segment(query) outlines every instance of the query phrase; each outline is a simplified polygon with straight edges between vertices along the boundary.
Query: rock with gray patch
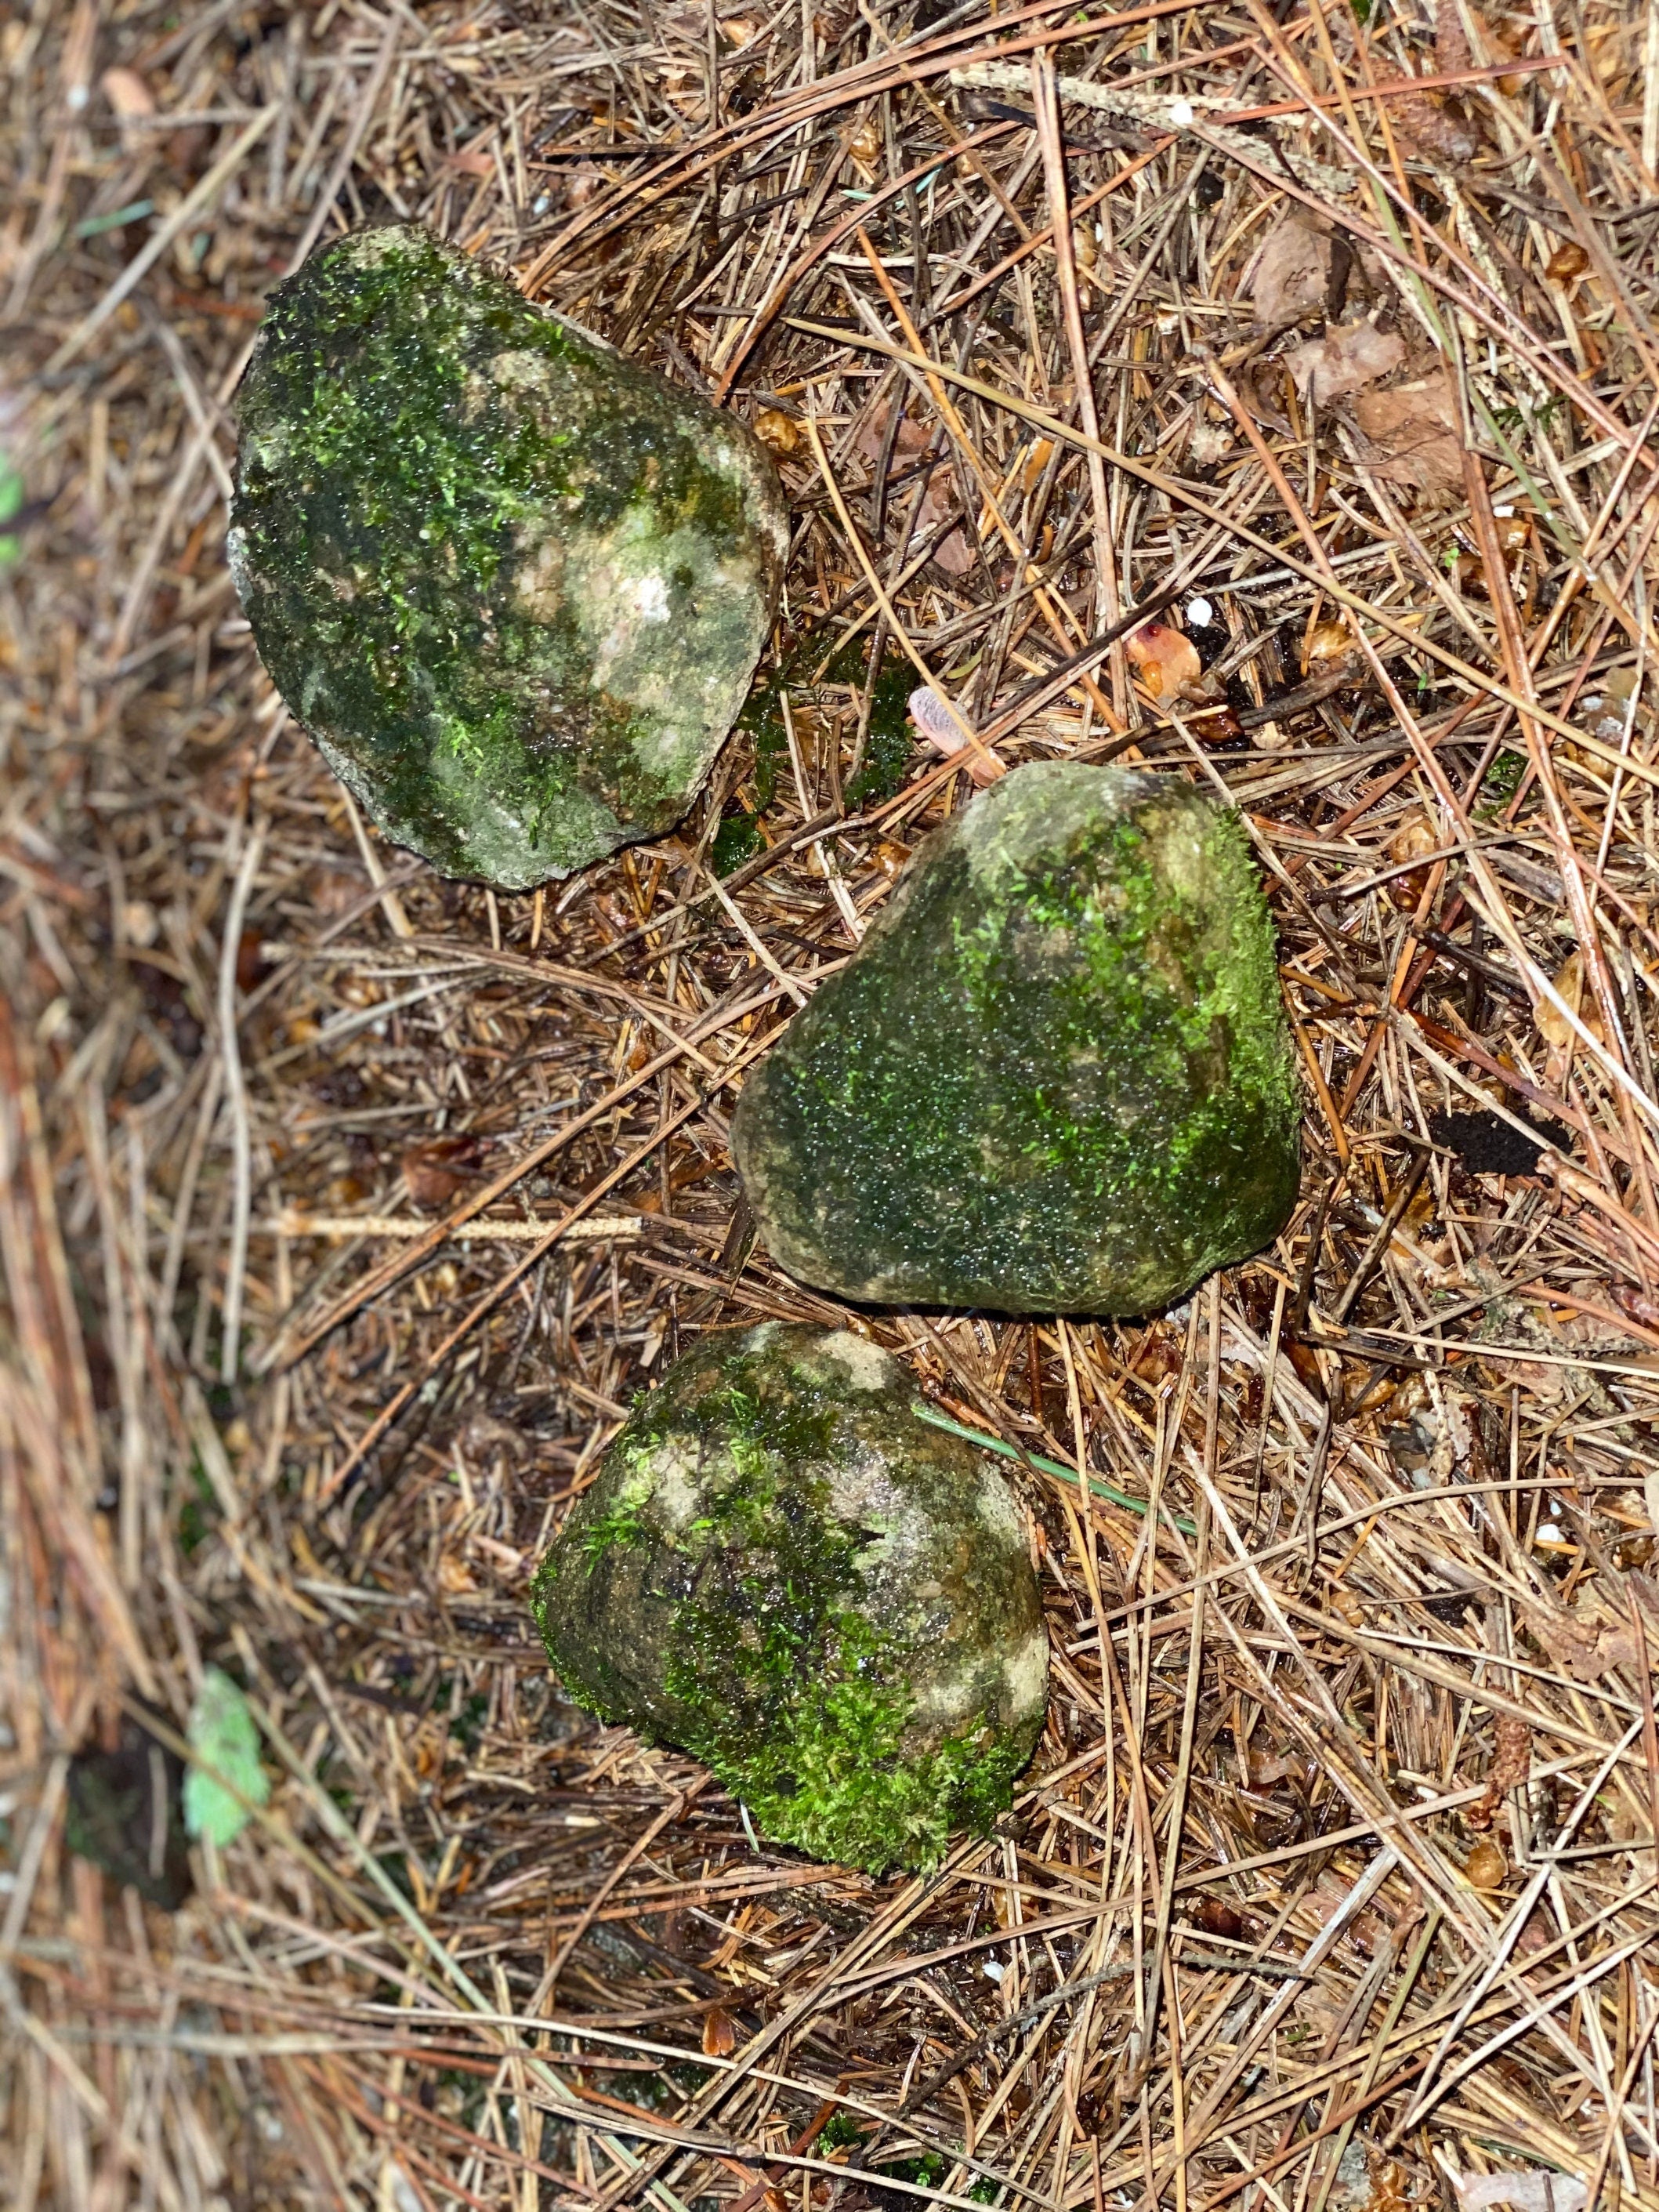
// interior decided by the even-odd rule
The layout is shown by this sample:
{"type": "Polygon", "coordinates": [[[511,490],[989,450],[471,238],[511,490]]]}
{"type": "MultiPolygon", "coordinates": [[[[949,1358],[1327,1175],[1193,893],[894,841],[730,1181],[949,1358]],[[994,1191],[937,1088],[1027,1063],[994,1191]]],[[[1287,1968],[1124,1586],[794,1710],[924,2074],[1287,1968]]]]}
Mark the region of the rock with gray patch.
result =
{"type": "Polygon", "coordinates": [[[787,541],[787,514],[769,459],[745,425],[522,296],[507,278],[412,225],[360,231],[320,251],[273,294],[239,401],[240,441],[229,550],[233,573],[263,659],[289,706],[380,829],[447,874],[527,889],[672,826],[690,803],[741,706],[769,627],[787,541]]]}
{"type": "Polygon", "coordinates": [[[580,1704],[702,1759],[775,1840],[871,1871],[937,1863],[954,1827],[984,1832],[1006,1806],[1041,1732],[1047,1700],[1048,1643],[1025,1530],[1008,1486],[985,1455],[918,1414],[914,1384],[898,1363],[859,1334],[769,1325],[707,1339],[674,1364],[636,1407],[536,1576],[532,1602],[554,1667],[580,1704]]]}

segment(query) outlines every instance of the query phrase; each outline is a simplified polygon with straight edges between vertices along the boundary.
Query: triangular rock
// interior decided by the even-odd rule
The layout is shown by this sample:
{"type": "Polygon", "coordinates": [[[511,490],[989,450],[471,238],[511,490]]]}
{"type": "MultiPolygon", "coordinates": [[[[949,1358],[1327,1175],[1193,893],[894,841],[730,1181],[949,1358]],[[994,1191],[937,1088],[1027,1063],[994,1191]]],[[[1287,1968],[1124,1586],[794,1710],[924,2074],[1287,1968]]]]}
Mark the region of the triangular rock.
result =
{"type": "Polygon", "coordinates": [[[1029,763],[981,794],[922,848],[853,962],[823,985],[747,1085],[732,1125],[732,1144],[746,1194],[773,1255],[794,1276],[849,1299],[1037,1312],[1136,1314],[1161,1309],[1213,1269],[1255,1252],[1285,1224],[1297,1193],[1299,1106],[1279,993],[1273,934],[1255,863],[1237,817],[1176,779],[1081,765],[1029,763]]]}

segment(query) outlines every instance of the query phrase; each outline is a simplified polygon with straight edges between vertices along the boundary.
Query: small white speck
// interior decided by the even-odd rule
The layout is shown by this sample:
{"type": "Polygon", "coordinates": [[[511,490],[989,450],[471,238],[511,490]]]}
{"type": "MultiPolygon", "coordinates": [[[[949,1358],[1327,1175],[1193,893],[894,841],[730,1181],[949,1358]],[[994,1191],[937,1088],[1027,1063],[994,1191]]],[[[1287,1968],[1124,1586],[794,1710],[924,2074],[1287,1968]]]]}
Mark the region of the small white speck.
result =
{"type": "Polygon", "coordinates": [[[1494,504],[1492,511],[1495,518],[1504,519],[1512,517],[1516,511],[1513,504],[1494,504]]]}
{"type": "Polygon", "coordinates": [[[1191,103],[1184,99],[1177,99],[1171,102],[1169,112],[1170,122],[1176,129],[1188,128],[1194,122],[1195,112],[1191,103]]]}
{"type": "Polygon", "coordinates": [[[1558,1522],[1549,1522],[1540,1525],[1537,1533],[1537,1540],[1540,1544],[1562,1545],[1567,1540],[1563,1528],[1558,1522]]]}
{"type": "Polygon", "coordinates": [[[987,1958],[983,1962],[982,1971],[987,1978],[996,1983],[1000,1983],[1006,1975],[1006,1968],[1004,1963],[994,1958],[987,1958]]]}
{"type": "Polygon", "coordinates": [[[1207,599],[1199,597],[1189,601],[1185,611],[1186,619],[1195,627],[1206,627],[1211,623],[1214,611],[1212,605],[1207,599]]]}

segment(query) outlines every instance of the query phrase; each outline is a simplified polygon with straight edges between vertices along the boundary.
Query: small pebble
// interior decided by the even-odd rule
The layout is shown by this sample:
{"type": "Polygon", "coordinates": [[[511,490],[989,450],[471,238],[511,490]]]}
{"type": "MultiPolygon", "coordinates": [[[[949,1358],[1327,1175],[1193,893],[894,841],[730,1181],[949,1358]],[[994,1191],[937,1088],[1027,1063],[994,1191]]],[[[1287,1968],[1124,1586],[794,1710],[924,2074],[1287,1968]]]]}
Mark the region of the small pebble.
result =
{"type": "Polygon", "coordinates": [[[1211,600],[1202,597],[1196,597],[1188,603],[1185,611],[1185,617],[1188,623],[1196,628],[1207,627],[1212,620],[1214,610],[1211,600]]]}
{"type": "Polygon", "coordinates": [[[1181,98],[1170,102],[1170,120],[1174,128],[1183,129],[1189,127],[1194,120],[1195,112],[1190,102],[1181,98]]]}
{"type": "Polygon", "coordinates": [[[1000,1984],[1005,1977],[1006,1971],[1006,1966],[1000,1961],[994,1958],[988,1958],[983,1963],[983,1972],[988,1978],[1000,1984]]]}

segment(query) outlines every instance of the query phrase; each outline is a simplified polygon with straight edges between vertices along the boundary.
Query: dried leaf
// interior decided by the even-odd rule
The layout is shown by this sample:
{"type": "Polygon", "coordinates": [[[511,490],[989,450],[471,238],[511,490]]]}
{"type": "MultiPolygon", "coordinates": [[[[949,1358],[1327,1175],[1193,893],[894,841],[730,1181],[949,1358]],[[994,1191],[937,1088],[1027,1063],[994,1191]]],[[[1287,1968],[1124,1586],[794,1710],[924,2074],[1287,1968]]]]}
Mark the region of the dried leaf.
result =
{"type": "MultiPolygon", "coordinates": [[[[914,526],[912,544],[924,542],[957,509],[957,502],[951,470],[942,465],[931,471],[914,526]]],[[[905,415],[894,432],[891,453],[891,471],[896,473],[918,460],[928,449],[933,434],[927,426],[905,415]]],[[[975,554],[964,531],[959,528],[943,539],[931,556],[951,575],[964,574],[975,566],[975,554]]],[[[853,441],[853,451],[873,468],[886,439],[891,409],[867,418],[853,441]]]]}
{"type": "Polygon", "coordinates": [[[1169,623],[1155,621],[1144,624],[1124,639],[1125,651],[1144,690],[1156,701],[1194,697],[1201,688],[1202,665],[1195,647],[1183,634],[1169,623]]]}
{"type": "MultiPolygon", "coordinates": [[[[975,556],[964,531],[960,526],[936,545],[931,557],[950,575],[964,575],[975,566],[975,556]]],[[[938,490],[936,483],[931,485],[918,515],[916,536],[923,538],[943,520],[952,503],[949,493],[938,490]]]]}
{"type": "Polygon", "coordinates": [[[156,102],[146,82],[135,70],[115,65],[106,70],[100,79],[100,87],[114,114],[123,121],[153,116],[156,111],[156,102]]]}
{"type": "Polygon", "coordinates": [[[1404,342],[1396,331],[1381,329],[1369,316],[1350,324],[1329,326],[1322,337],[1305,342],[1285,356],[1285,364],[1298,389],[1321,406],[1359,391],[1403,366],[1407,356],[1404,342]]]}
{"type": "Polygon", "coordinates": [[[1194,1925],[1211,1934],[1237,1940],[1244,1935],[1246,1923],[1243,1916],[1231,1905],[1219,1899],[1206,1896],[1200,1899],[1193,1907],[1191,1917],[1194,1925]]]}
{"type": "Polygon", "coordinates": [[[1249,296],[1258,325],[1274,329],[1292,322],[1325,304],[1332,264],[1333,240],[1304,215],[1299,213],[1284,216],[1267,234],[1249,276],[1249,296]]]}
{"type": "Polygon", "coordinates": [[[1426,493],[1446,493],[1462,483],[1462,449],[1454,397],[1449,377],[1442,371],[1416,381],[1358,396],[1352,402],[1352,413],[1368,464],[1378,476],[1412,485],[1426,493]]]}
{"type": "Polygon", "coordinates": [[[1488,2175],[1453,2172],[1450,2176],[1460,2212],[1486,2212],[1486,2208],[1499,2205],[1512,2206],[1516,2212],[1582,2212],[1589,2196],[1586,2184],[1579,2179],[1542,2170],[1498,2172],[1488,2175]]]}
{"type": "Polygon", "coordinates": [[[187,1738],[191,1752],[204,1764],[191,1766],[184,1781],[183,1800],[186,1830],[192,1838],[206,1837],[222,1848],[240,1835],[250,1815],[246,1804],[262,1807],[269,1801],[270,1784],[260,1760],[258,1733],[245,1695],[231,1678],[215,1666],[204,1670],[201,1688],[189,1717],[187,1738]]]}
{"type": "Polygon", "coordinates": [[[1484,140],[1474,124],[1440,91],[1425,90],[1406,93],[1390,102],[1391,118],[1406,151],[1432,167],[1451,167],[1468,162],[1480,150],[1484,140]]]}
{"type": "Polygon", "coordinates": [[[711,2007],[705,2016],[702,2039],[702,2046],[705,2056],[720,2057],[728,2057],[736,2048],[738,2039],[735,2025],[725,2009],[718,2004],[711,2007]]]}
{"type": "MultiPolygon", "coordinates": [[[[1517,48],[1473,6],[1457,4],[1457,0],[1440,0],[1436,10],[1436,60],[1437,71],[1448,75],[1472,66],[1488,66],[1517,59],[1517,48]],[[1474,29],[1481,51],[1477,53],[1464,28],[1465,19],[1474,29]]],[[[1512,97],[1525,85],[1524,75],[1511,75],[1497,79],[1497,88],[1507,97],[1512,97]]]]}
{"type": "MultiPolygon", "coordinates": [[[[909,416],[902,416],[892,436],[892,464],[899,468],[920,458],[930,444],[933,434],[931,428],[909,416]]],[[[852,451],[868,465],[874,465],[886,441],[892,410],[890,407],[867,416],[852,441],[852,451]]]]}
{"type": "Polygon", "coordinates": [[[436,1207],[448,1203],[469,1182],[477,1155],[477,1147],[471,1139],[461,1137],[432,1139],[410,1146],[404,1152],[399,1164],[411,1203],[425,1207],[436,1207]]]}
{"type": "MultiPolygon", "coordinates": [[[[1577,1682],[1592,1684],[1611,1670],[1638,1668],[1643,1656],[1633,1625],[1626,1614],[1614,1614],[1591,1597],[1566,1611],[1529,1607],[1525,1617],[1530,1632],[1554,1663],[1577,1682]]],[[[1624,1587],[1639,1597],[1644,1597],[1650,1620],[1656,1609],[1652,1585],[1632,1575],[1624,1587]]],[[[1648,1631],[1654,1651],[1659,1651],[1656,1625],[1648,1631]]]]}
{"type": "MultiPolygon", "coordinates": [[[[1582,1014],[1584,994],[1584,980],[1581,954],[1577,948],[1559,964],[1551,980],[1556,992],[1574,1016],[1582,1014]]],[[[1544,1041],[1556,1051],[1569,1051],[1577,1038],[1577,1032],[1565,1014],[1551,1002],[1541,999],[1534,1010],[1534,1023],[1544,1041]]]]}

